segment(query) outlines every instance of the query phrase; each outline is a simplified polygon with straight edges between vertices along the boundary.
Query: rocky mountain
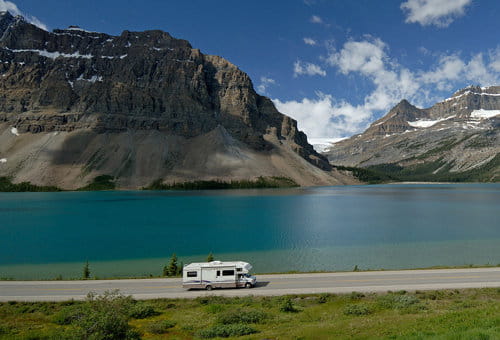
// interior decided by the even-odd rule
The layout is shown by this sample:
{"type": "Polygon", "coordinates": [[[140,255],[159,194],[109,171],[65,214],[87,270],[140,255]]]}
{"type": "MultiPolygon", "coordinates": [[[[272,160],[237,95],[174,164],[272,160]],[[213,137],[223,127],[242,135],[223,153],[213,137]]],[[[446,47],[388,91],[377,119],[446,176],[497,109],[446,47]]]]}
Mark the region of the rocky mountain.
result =
{"type": "Polygon", "coordinates": [[[500,181],[500,86],[485,87],[471,86],[454,93],[450,98],[436,104],[430,108],[420,109],[403,100],[386,115],[372,124],[365,132],[333,145],[325,154],[332,164],[367,168],[405,180],[496,181],[500,181]]]}
{"type": "Polygon", "coordinates": [[[118,37],[72,27],[48,32],[4,11],[0,16],[0,176],[9,176],[16,182],[23,181],[72,189],[86,184],[98,175],[106,174],[115,177],[120,188],[135,188],[150,184],[154,180],[174,181],[251,179],[260,176],[286,176],[303,185],[352,183],[352,178],[332,169],[325,157],[315,152],[304,133],[298,130],[296,121],[278,112],[270,100],[257,94],[248,75],[223,58],[204,54],[184,40],[177,39],[162,31],[124,32],[118,37]]]}

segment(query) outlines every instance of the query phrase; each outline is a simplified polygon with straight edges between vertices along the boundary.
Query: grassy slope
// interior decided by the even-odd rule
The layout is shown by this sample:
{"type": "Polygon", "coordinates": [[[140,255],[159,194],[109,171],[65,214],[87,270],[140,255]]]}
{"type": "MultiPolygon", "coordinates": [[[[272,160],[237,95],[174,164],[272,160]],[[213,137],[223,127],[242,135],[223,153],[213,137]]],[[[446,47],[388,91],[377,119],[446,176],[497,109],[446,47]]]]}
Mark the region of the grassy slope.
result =
{"type": "MultiPolygon", "coordinates": [[[[285,297],[251,297],[237,298],[209,297],[190,300],[153,300],[136,303],[153,307],[160,314],[142,319],[133,319],[129,322],[147,339],[195,339],[203,329],[209,329],[220,322],[223,315],[240,315],[239,310],[251,311],[265,316],[262,321],[247,324],[256,330],[256,334],[240,337],[239,339],[439,339],[498,339],[500,334],[500,288],[406,293],[371,294],[329,295],[308,295],[285,297]],[[156,324],[161,320],[168,320],[175,325],[160,335],[150,333],[152,323],[156,324]],[[285,312],[280,310],[288,297],[297,312],[285,312]]],[[[74,302],[72,307],[69,303],[0,303],[0,338],[22,339],[50,338],[64,330],[66,335],[71,334],[74,326],[58,326],[52,321],[57,313],[64,309],[78,306],[82,302],[74,302]]]]}

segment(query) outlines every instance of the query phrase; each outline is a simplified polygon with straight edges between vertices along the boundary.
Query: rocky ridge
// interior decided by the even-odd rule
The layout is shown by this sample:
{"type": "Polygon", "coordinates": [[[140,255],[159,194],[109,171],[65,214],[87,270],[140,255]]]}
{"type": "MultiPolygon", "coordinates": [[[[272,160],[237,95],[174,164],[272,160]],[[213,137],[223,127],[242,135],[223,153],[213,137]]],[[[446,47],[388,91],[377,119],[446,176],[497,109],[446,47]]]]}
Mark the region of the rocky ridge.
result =
{"type": "Polygon", "coordinates": [[[325,153],[332,164],[348,166],[365,167],[383,171],[388,169],[393,173],[401,173],[421,179],[436,177],[445,179],[452,174],[479,172],[482,178],[471,177],[471,180],[496,181],[500,179],[500,86],[483,87],[470,86],[456,92],[449,98],[427,109],[420,109],[403,100],[380,119],[376,121],[364,132],[335,144],[325,153]]]}
{"type": "Polygon", "coordinates": [[[304,185],[350,183],[353,179],[332,169],[326,158],[315,152],[304,133],[298,130],[296,121],[278,112],[270,100],[257,94],[248,75],[223,58],[204,54],[184,40],[174,38],[164,31],[124,32],[119,36],[87,31],[76,27],[48,32],[28,23],[22,18],[2,12],[0,19],[0,176],[8,176],[17,181],[28,181],[42,185],[55,185],[71,189],[87,183],[96,175],[107,174],[115,176],[120,187],[133,188],[146,185],[159,178],[171,181],[210,179],[247,179],[259,176],[287,176],[304,185]]]}

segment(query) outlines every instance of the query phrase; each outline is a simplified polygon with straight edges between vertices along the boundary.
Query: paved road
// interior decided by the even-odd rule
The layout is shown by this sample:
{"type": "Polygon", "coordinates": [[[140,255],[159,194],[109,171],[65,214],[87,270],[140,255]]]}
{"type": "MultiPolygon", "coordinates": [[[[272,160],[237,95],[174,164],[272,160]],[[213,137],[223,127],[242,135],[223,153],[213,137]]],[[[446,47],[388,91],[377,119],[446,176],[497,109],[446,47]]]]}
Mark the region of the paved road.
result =
{"type": "Polygon", "coordinates": [[[455,289],[466,288],[500,287],[500,268],[481,268],[473,269],[419,270],[367,272],[300,274],[257,275],[258,285],[252,289],[219,289],[209,292],[202,290],[187,291],[181,287],[181,279],[138,279],[116,280],[64,281],[0,281],[0,301],[57,301],[73,299],[84,299],[88,292],[102,293],[107,290],[119,289],[121,293],[133,296],[137,299],[168,298],[191,298],[208,295],[242,296],[247,295],[276,295],[318,293],[327,292],[332,293],[367,292],[409,290],[455,289]]]}

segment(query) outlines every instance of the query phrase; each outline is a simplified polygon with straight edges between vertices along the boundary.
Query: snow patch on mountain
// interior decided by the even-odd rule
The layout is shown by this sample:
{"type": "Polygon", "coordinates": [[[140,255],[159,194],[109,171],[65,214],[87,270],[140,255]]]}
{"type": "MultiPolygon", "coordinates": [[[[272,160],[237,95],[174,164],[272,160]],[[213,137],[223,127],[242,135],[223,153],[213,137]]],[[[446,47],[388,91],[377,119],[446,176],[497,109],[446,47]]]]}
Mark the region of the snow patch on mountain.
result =
{"type": "Polygon", "coordinates": [[[93,56],[89,54],[83,55],[78,52],[75,52],[71,54],[64,53],[58,52],[50,52],[46,50],[28,49],[11,49],[7,48],[7,50],[8,50],[15,53],[30,52],[39,54],[41,56],[49,58],[54,60],[60,57],[67,58],[76,58],[91,59],[93,56]]]}
{"type": "Polygon", "coordinates": [[[500,110],[490,110],[478,109],[480,110],[475,110],[471,113],[470,117],[473,118],[483,119],[487,119],[500,115],[500,110]]]}

